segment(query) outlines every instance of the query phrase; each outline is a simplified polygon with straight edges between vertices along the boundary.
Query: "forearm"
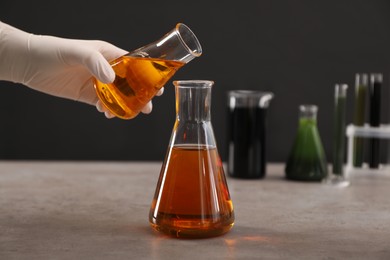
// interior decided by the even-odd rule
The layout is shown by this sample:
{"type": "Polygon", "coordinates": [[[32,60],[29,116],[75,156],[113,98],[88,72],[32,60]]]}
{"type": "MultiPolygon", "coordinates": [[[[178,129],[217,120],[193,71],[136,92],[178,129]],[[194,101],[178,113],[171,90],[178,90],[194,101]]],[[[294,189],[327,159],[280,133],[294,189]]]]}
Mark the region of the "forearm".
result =
{"type": "Polygon", "coordinates": [[[110,83],[114,81],[115,77],[115,73],[108,61],[115,59],[127,53],[127,51],[121,49],[105,41],[87,40],[69,39],[47,35],[37,35],[25,32],[0,21],[0,79],[22,84],[38,91],[55,96],[75,100],[89,104],[96,105],[98,98],[95,91],[92,78],[95,77],[100,81],[106,83],[110,83]]]}
{"type": "Polygon", "coordinates": [[[29,34],[11,26],[0,21],[0,80],[5,80],[14,82],[19,83],[23,83],[24,81],[26,69],[21,69],[21,67],[29,66],[30,62],[27,54],[30,34],[29,34]]]}

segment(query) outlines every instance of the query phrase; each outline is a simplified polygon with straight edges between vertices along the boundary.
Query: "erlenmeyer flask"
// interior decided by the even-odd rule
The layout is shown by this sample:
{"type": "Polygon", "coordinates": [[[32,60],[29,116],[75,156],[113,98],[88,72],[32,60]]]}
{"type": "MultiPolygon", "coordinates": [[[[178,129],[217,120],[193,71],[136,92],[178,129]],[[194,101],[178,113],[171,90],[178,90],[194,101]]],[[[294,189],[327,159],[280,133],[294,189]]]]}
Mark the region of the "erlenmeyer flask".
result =
{"type": "Polygon", "coordinates": [[[196,57],[199,57],[202,53],[201,45],[195,35],[186,25],[179,23],[176,27],[162,38],[157,41],[140,48],[129,53],[110,62],[116,74],[115,82],[109,84],[105,84],[95,79],[95,89],[100,100],[109,111],[116,116],[123,119],[131,119],[138,115],[142,108],[149,102],[171,77],[175,74],[177,70],[196,57]]]}
{"type": "Polygon", "coordinates": [[[174,81],[176,96],[176,119],[166,157],[161,170],[156,190],[149,214],[149,221],[154,229],[169,235],[182,238],[199,238],[216,236],[226,233],[232,228],[234,221],[234,215],[233,206],[226,181],[222,163],[217,148],[210,119],[210,110],[212,81],[188,80],[190,81],[174,81]]]}
{"type": "Polygon", "coordinates": [[[327,177],[328,172],[327,167],[327,163],[319,133],[317,127],[317,119],[316,119],[318,107],[314,105],[300,105],[300,115],[297,135],[288,159],[285,170],[286,177],[293,180],[312,181],[320,181],[327,177]]]}

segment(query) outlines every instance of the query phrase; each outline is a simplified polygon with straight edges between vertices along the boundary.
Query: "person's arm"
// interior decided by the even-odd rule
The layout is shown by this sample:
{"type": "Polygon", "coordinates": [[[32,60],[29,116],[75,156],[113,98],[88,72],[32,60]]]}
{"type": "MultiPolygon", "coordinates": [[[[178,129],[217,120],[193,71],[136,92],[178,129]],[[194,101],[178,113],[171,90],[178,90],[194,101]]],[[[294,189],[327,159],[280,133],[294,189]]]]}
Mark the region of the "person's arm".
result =
{"type": "MultiPolygon", "coordinates": [[[[113,82],[115,78],[115,74],[112,68],[108,62],[127,53],[128,52],[104,41],[92,40],[84,40],[68,39],[56,37],[30,34],[2,22],[0,22],[0,80],[5,80],[23,84],[33,89],[52,95],[82,102],[96,106],[100,112],[104,112],[108,118],[113,117],[102,105],[98,99],[93,84],[92,76],[105,83],[113,82]]],[[[149,113],[152,107],[150,102],[143,110],[144,113],[149,113]]]]}

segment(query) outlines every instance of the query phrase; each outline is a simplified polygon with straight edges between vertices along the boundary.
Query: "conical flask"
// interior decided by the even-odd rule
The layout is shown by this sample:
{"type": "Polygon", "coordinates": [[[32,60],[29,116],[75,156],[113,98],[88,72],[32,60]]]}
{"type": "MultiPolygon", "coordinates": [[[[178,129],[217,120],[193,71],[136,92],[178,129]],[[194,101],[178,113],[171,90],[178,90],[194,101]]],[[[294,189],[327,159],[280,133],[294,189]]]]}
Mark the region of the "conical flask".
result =
{"type": "Polygon", "coordinates": [[[300,115],[297,135],[288,159],[285,170],[286,177],[293,180],[310,181],[320,181],[327,177],[328,172],[327,167],[327,161],[318,130],[317,125],[317,115],[318,107],[314,105],[300,105],[300,115]]]}
{"type": "Polygon", "coordinates": [[[229,231],[234,223],[234,215],[233,206],[226,181],[222,163],[218,152],[210,118],[211,92],[213,81],[188,80],[189,81],[174,81],[176,97],[176,119],[166,157],[161,170],[157,186],[150,210],[149,219],[152,227],[156,230],[175,237],[184,238],[201,238],[221,235],[229,231]]]}
{"type": "Polygon", "coordinates": [[[188,62],[202,54],[202,48],[195,34],[184,24],[178,23],[175,28],[158,40],[152,43],[146,45],[112,61],[110,63],[116,75],[114,82],[109,84],[103,83],[95,79],[95,85],[96,92],[100,100],[109,111],[116,116],[123,119],[130,119],[136,117],[144,106],[149,102],[164,85],[176,72],[188,62]]]}

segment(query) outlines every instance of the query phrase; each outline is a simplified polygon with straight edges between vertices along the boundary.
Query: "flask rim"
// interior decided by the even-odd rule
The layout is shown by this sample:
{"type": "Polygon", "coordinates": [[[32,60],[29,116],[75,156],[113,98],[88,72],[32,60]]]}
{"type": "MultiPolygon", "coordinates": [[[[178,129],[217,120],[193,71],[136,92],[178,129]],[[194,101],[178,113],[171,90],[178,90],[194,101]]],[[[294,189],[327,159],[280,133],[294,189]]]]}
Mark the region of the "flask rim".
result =
{"type": "Polygon", "coordinates": [[[299,111],[301,119],[302,118],[308,118],[316,120],[318,111],[318,106],[314,104],[301,104],[299,107],[299,111]]]}
{"type": "Polygon", "coordinates": [[[177,81],[173,81],[173,83],[176,87],[185,88],[210,88],[213,86],[214,82],[215,81],[209,80],[175,80],[177,81]]]}
{"type": "Polygon", "coordinates": [[[348,84],[342,83],[338,84],[335,84],[335,95],[336,99],[338,97],[346,97],[347,94],[348,84]]]}
{"type": "Polygon", "coordinates": [[[188,26],[183,23],[177,23],[175,30],[177,34],[179,39],[183,45],[190,54],[195,57],[200,57],[202,54],[202,48],[200,43],[196,36],[193,32],[188,26]],[[195,51],[188,46],[187,41],[183,38],[183,34],[186,33],[191,36],[191,37],[194,41],[195,49],[195,51]]]}

